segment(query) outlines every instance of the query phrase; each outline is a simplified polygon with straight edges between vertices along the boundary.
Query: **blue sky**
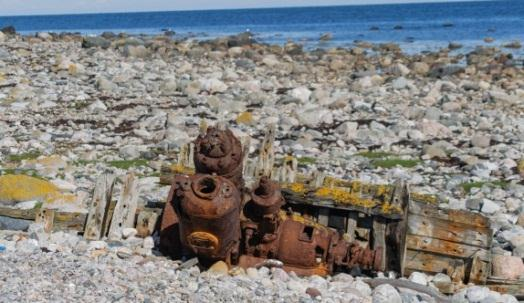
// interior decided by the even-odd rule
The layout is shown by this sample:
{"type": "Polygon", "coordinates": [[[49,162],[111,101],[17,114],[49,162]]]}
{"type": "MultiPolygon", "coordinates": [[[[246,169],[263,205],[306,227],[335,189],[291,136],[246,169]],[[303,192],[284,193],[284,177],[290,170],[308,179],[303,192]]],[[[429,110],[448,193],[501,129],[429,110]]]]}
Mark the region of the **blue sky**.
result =
{"type": "Polygon", "coordinates": [[[320,2],[324,5],[376,4],[387,3],[445,2],[456,1],[460,0],[319,0],[224,0],[220,1],[214,0],[106,0],[0,0],[0,15],[55,14],[79,13],[121,12],[142,11],[183,10],[214,9],[243,8],[270,7],[295,6],[315,6],[320,2]]]}

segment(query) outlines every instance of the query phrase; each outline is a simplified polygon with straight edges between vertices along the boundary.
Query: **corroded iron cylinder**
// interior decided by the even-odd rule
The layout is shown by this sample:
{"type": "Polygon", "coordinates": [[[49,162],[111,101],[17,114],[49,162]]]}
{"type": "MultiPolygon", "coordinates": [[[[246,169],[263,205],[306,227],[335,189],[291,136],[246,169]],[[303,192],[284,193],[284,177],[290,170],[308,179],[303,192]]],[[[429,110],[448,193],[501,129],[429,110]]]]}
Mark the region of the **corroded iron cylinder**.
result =
{"type": "Polygon", "coordinates": [[[252,217],[261,218],[265,216],[272,215],[278,215],[280,209],[284,204],[284,200],[281,193],[280,188],[277,183],[272,181],[266,177],[262,177],[259,182],[258,186],[251,192],[250,196],[251,200],[248,202],[246,212],[248,216],[252,217]]]}
{"type": "Polygon", "coordinates": [[[191,176],[179,175],[175,177],[172,192],[172,198],[170,202],[173,206],[179,221],[179,230],[180,240],[186,254],[196,255],[203,264],[210,263],[220,260],[230,263],[236,259],[239,253],[240,227],[239,221],[241,200],[239,192],[232,182],[222,177],[198,174],[191,176]]]}
{"type": "Polygon", "coordinates": [[[222,130],[212,127],[208,127],[206,134],[199,136],[195,141],[194,162],[197,173],[208,174],[216,174],[230,180],[239,188],[243,188],[243,179],[242,175],[243,167],[243,154],[242,147],[240,142],[229,129],[222,130]]]}

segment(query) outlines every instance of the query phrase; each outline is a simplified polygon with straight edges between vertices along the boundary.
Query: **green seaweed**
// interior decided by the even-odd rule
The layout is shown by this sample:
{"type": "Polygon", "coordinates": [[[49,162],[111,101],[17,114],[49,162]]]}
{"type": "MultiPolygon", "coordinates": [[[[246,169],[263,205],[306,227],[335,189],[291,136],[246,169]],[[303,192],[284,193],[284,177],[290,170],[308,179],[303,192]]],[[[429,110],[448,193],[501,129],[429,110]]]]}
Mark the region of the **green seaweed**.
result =
{"type": "Polygon", "coordinates": [[[0,169],[0,175],[24,175],[29,176],[43,180],[48,180],[39,174],[36,170],[32,169],[28,169],[10,168],[3,168],[5,169],[0,169]]]}
{"type": "Polygon", "coordinates": [[[298,164],[308,165],[309,164],[315,164],[317,160],[316,158],[312,157],[301,157],[297,159],[298,164]]]}
{"type": "Polygon", "coordinates": [[[375,167],[379,167],[388,169],[391,168],[398,166],[409,168],[415,167],[415,166],[421,162],[421,160],[415,159],[406,159],[392,158],[388,158],[386,159],[375,159],[371,161],[371,164],[375,167]]]}
{"type": "Polygon", "coordinates": [[[466,193],[470,193],[473,188],[481,188],[485,185],[492,187],[506,188],[508,184],[508,182],[503,180],[496,180],[494,181],[484,181],[468,182],[460,184],[462,188],[466,193]]]}
{"type": "Polygon", "coordinates": [[[41,152],[37,151],[32,151],[24,153],[15,155],[9,155],[6,159],[10,162],[20,162],[23,160],[32,160],[38,158],[41,154],[41,152]]]}
{"type": "Polygon", "coordinates": [[[366,151],[364,152],[360,152],[356,154],[356,155],[364,157],[370,159],[379,159],[386,158],[392,156],[396,155],[395,154],[387,152],[378,151],[372,152],[374,151],[366,151]]]}
{"type": "Polygon", "coordinates": [[[121,169],[126,169],[126,170],[132,167],[144,166],[148,164],[148,161],[144,159],[136,159],[134,160],[121,160],[111,161],[107,162],[108,165],[121,169]]]}

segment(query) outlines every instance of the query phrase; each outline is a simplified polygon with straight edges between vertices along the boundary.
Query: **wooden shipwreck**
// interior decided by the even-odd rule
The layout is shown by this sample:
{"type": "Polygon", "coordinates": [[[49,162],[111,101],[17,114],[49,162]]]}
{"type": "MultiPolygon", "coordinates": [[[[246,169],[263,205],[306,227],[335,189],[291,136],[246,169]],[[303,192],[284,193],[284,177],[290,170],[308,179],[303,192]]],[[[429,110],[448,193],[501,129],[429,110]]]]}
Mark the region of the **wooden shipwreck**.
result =
{"type": "MultiPolygon", "coordinates": [[[[488,219],[480,214],[466,211],[439,209],[437,197],[411,192],[408,185],[400,181],[391,185],[375,185],[354,181],[338,179],[316,172],[306,175],[298,174],[297,159],[287,156],[276,166],[273,151],[274,128],[270,128],[262,144],[258,157],[244,159],[243,172],[247,187],[261,176],[268,176],[280,183],[286,203],[282,208],[304,219],[343,232],[345,237],[369,247],[385,247],[381,260],[386,268],[405,277],[416,271],[432,274],[445,273],[451,277],[451,283],[441,283],[437,285],[441,292],[448,294],[454,293],[468,283],[485,285],[496,291],[511,293],[519,297],[524,296],[524,285],[518,281],[501,280],[491,276],[491,248],[492,232],[488,219]]],[[[117,202],[111,198],[114,178],[103,175],[97,184],[89,214],[68,214],[45,210],[34,210],[22,211],[0,208],[0,216],[42,221],[46,224],[47,230],[74,229],[84,233],[84,237],[93,240],[105,237],[118,238],[117,228],[136,227],[140,236],[148,236],[158,231],[163,203],[141,206],[136,205],[136,188],[133,175],[128,175],[124,181],[122,193],[117,202]]],[[[175,174],[191,174],[194,170],[192,144],[188,144],[178,154],[174,164],[162,166],[160,184],[170,185],[175,174]]],[[[250,138],[241,138],[244,150],[249,150],[250,138]]]]}

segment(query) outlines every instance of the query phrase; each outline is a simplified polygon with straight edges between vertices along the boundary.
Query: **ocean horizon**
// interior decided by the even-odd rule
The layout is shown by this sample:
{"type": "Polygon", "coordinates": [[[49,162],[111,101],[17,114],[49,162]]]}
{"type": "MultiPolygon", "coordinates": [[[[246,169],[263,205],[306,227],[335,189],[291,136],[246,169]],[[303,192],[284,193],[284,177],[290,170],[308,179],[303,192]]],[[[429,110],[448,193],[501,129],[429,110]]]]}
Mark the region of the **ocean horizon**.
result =
{"type": "MultiPolygon", "coordinates": [[[[467,51],[479,45],[488,45],[501,46],[510,42],[524,40],[524,1],[502,0],[504,1],[474,1],[430,3],[352,5],[340,6],[298,7],[241,9],[199,10],[110,13],[8,16],[0,16],[0,27],[12,25],[22,34],[30,35],[40,32],[76,32],[88,35],[100,34],[109,31],[118,33],[154,35],[161,34],[167,30],[176,32],[174,39],[192,39],[203,40],[250,31],[256,40],[264,43],[281,44],[292,41],[304,44],[305,48],[350,47],[357,41],[368,41],[374,43],[396,42],[407,52],[433,51],[446,46],[451,42],[463,45],[460,51],[467,51]],[[495,41],[489,44],[483,40],[488,37],[495,41]],[[330,35],[329,39],[320,39],[326,32],[330,35]]],[[[522,57],[522,50],[508,50],[522,57]]]]}

